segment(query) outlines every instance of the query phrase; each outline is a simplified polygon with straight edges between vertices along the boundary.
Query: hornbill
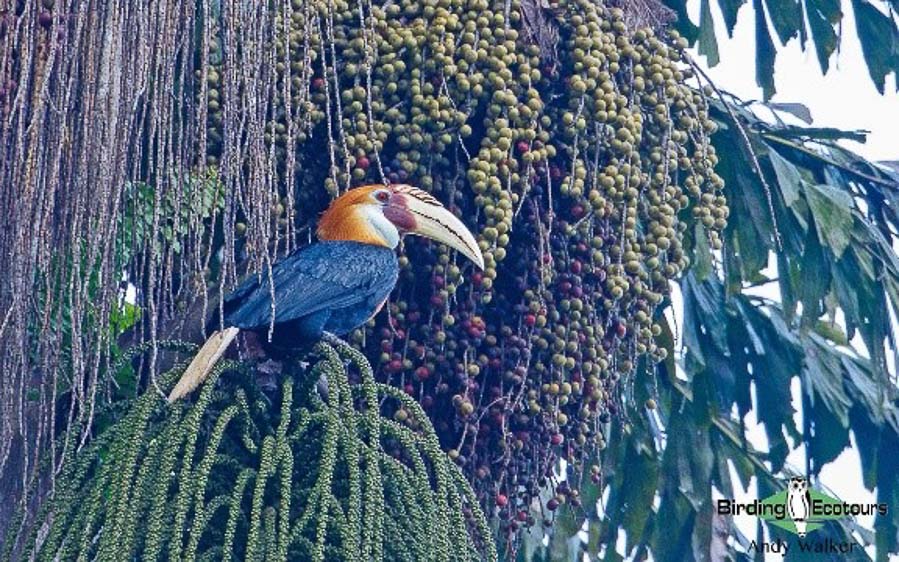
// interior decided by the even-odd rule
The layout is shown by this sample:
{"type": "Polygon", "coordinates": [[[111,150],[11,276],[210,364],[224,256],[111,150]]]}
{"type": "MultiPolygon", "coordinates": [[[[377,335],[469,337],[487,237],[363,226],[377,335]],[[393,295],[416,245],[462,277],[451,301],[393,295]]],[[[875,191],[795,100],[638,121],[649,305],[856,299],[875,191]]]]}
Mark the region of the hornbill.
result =
{"type": "Polygon", "coordinates": [[[399,267],[395,250],[403,235],[417,234],[445,244],[459,251],[483,270],[484,262],[480,249],[469,229],[431,195],[409,184],[367,186],[351,189],[333,201],[319,220],[317,231],[318,242],[300,249],[278,261],[272,267],[271,276],[252,275],[224,299],[223,329],[213,333],[200,349],[168,397],[169,403],[192,391],[203,381],[241,330],[267,334],[273,323],[272,341],[287,347],[297,347],[314,342],[328,335],[343,335],[362,325],[380,311],[397,282],[399,267]]]}

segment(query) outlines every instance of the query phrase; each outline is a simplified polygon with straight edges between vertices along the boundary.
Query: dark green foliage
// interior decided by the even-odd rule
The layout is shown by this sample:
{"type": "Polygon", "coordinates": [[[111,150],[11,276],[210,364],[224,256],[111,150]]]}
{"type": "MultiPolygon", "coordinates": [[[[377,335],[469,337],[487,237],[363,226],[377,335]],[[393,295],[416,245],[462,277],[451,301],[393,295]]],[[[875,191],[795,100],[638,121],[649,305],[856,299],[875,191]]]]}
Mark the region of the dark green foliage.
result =
{"type": "MultiPolygon", "coordinates": [[[[17,550],[19,560],[34,554],[38,560],[358,560],[435,561],[496,559],[496,555],[486,521],[468,483],[441,450],[423,410],[407,395],[374,381],[369,364],[360,353],[342,344],[340,351],[322,343],[315,350],[320,359],[310,370],[296,365],[271,398],[245,382],[252,378],[244,365],[225,360],[216,367],[194,403],[169,405],[152,389],[136,399],[128,412],[64,465],[54,495],[36,519],[29,519],[30,537],[8,536],[6,560],[17,550]],[[381,410],[402,405],[418,423],[415,430],[381,416],[381,410]],[[323,401],[311,386],[321,376],[328,380],[327,398],[323,401]]],[[[161,385],[168,388],[181,373],[177,367],[162,377],[161,385]]]]}
{"type": "MultiPolygon", "coordinates": [[[[716,551],[737,560],[754,560],[756,552],[747,552],[749,541],[728,519],[712,517],[712,486],[727,498],[756,478],[751,496],[762,498],[784,489],[783,479],[795,474],[809,475],[814,486],[826,489],[828,482],[815,480],[823,467],[852,446],[851,433],[861,459],[865,488],[876,491],[875,500],[891,506],[888,515],[876,517],[873,533],[848,519],[814,532],[813,542],[827,539],[856,541],[849,533],[858,533],[863,544],[876,545],[876,559],[886,561],[899,550],[895,449],[899,443],[899,404],[896,387],[887,370],[886,354],[894,349],[888,311],[899,303],[899,263],[892,248],[899,223],[895,210],[899,178],[843,149],[833,141],[858,133],[776,126],[761,121],[734,102],[729,109],[717,101],[712,109],[721,127],[712,139],[718,149],[731,214],[720,259],[697,242],[690,250],[692,269],[679,283],[685,307],[682,325],[664,324],[658,343],[679,359],[682,377],[676,377],[674,359],[660,363],[655,376],[638,376],[626,412],[600,458],[603,477],[599,486],[588,481],[580,486],[585,496],[607,486],[609,493],[601,519],[590,510],[578,514],[572,523],[550,529],[552,560],[572,559],[581,548],[597,560],[617,560],[616,555],[598,556],[604,545],[613,544],[620,528],[628,533],[626,553],[637,557],[650,550],[655,561],[709,560],[716,551]],[[751,412],[762,425],[770,443],[766,451],[755,450],[741,419],[751,412]],[[586,519],[590,536],[587,544],[571,550],[568,540],[586,519]],[[796,425],[790,385],[799,380],[803,423],[796,425]],[[785,463],[788,454],[803,444],[808,454],[805,467],[785,463]],[[780,300],[754,296],[756,288],[763,286],[779,288],[780,300]],[[657,403],[658,422],[644,404],[648,397],[657,403]],[[735,547],[723,544],[714,529],[735,540],[735,547]],[[776,277],[770,278],[769,261],[777,262],[776,277]],[[754,168],[752,156],[757,157],[763,177],[754,168]],[[732,482],[731,464],[740,482],[732,482]],[[747,137],[732,119],[737,117],[747,137]]],[[[843,555],[818,555],[815,560],[844,560],[843,555]]],[[[796,540],[775,528],[771,537],[796,540]]],[[[854,560],[869,559],[857,548],[854,560]]],[[[801,560],[794,550],[786,559],[801,560]]]]}
{"type": "MultiPolygon", "coordinates": [[[[804,50],[813,46],[822,71],[826,73],[830,66],[830,57],[837,50],[844,31],[843,18],[839,0],[751,0],[755,16],[756,64],[756,82],[763,89],[766,100],[774,94],[775,34],[782,46],[795,37],[799,39],[804,50]]],[[[867,0],[854,0],[851,4],[856,26],[849,33],[857,33],[861,43],[864,62],[867,66],[872,81],[879,92],[884,93],[886,86],[886,76],[892,73],[899,75],[899,17],[896,13],[896,2],[886,9],[886,13],[867,0]]],[[[698,29],[688,18],[683,0],[664,0],[665,4],[676,10],[678,17],[677,26],[690,41],[698,40],[699,53],[706,56],[710,67],[719,63],[716,31],[711,17],[710,0],[702,0],[698,29]]],[[[723,15],[728,36],[732,35],[736,20],[737,12],[748,0],[717,0],[723,15]]]]}

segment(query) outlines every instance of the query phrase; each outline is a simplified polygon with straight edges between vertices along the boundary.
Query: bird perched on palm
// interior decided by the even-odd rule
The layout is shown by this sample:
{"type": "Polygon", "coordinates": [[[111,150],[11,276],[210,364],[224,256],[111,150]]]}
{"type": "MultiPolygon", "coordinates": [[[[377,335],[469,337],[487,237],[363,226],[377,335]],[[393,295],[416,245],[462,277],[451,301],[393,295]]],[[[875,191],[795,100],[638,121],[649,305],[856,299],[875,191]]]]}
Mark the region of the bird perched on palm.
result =
{"type": "Polygon", "coordinates": [[[319,242],[298,250],[275,263],[271,273],[271,285],[267,276],[251,276],[225,299],[222,329],[212,334],[200,349],[168,397],[171,403],[198,387],[241,330],[265,333],[273,326],[272,341],[286,347],[295,347],[317,341],[328,335],[343,335],[362,325],[380,311],[397,282],[399,270],[395,249],[405,234],[416,234],[443,243],[457,250],[483,269],[483,256],[473,236],[463,223],[428,193],[407,184],[358,187],[351,190],[334,200],[320,219],[317,230],[319,242]]]}

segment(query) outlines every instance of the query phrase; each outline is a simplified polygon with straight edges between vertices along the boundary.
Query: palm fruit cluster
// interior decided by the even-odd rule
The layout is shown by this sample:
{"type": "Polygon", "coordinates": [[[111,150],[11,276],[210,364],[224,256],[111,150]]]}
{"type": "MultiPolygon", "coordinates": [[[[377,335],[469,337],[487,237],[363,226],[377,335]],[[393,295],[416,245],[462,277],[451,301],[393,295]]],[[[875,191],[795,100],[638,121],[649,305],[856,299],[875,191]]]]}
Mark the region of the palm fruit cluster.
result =
{"type": "MultiPolygon", "coordinates": [[[[290,93],[265,132],[285,167],[291,162],[301,171],[298,201],[321,209],[329,194],[363,183],[407,182],[429,190],[476,230],[487,268],[481,273],[441,247],[408,239],[403,247],[401,281],[385,313],[355,340],[378,366],[379,375],[418,400],[432,418],[444,448],[471,479],[482,501],[502,519],[502,530],[512,537],[522,525],[535,522],[530,503],[548,485],[561,457],[577,468],[604,446],[604,427],[623,410],[622,387],[638,366],[663,359],[667,353],[654,341],[661,329],[656,322],[671,282],[690,264],[685,246],[700,239],[717,249],[728,213],[709,136],[714,130],[703,91],[689,87],[692,72],[682,59],[685,42],[673,32],[627,27],[624,11],[587,0],[553,0],[548,7],[519,0],[401,0],[381,5],[297,0],[277,21],[288,29],[278,47],[279,89],[290,93]]],[[[220,121],[214,94],[222,79],[213,63],[207,72],[212,163],[220,121]]],[[[548,520],[562,501],[577,501],[575,490],[564,488],[542,505],[548,520]]],[[[402,407],[393,415],[400,424],[416,423],[402,407]]]]}
{"type": "MultiPolygon", "coordinates": [[[[156,392],[147,391],[124,408],[104,409],[98,418],[96,438],[62,467],[55,492],[32,522],[20,510],[0,547],[0,562],[15,560],[249,560],[331,562],[354,560],[404,562],[497,561],[497,555],[486,518],[468,482],[441,450],[435,433],[419,404],[394,387],[377,383],[366,357],[345,344],[340,350],[320,343],[308,377],[289,376],[273,395],[263,395],[258,385],[247,388],[247,365],[228,360],[218,363],[210,379],[224,378],[221,386],[206,384],[194,404],[167,405],[156,392]],[[421,423],[414,431],[364,405],[382,401],[400,405],[421,423]],[[327,379],[329,391],[323,400],[311,389],[319,375],[327,379]]],[[[197,349],[182,342],[159,340],[161,348],[191,356],[197,349]]],[[[183,372],[184,363],[160,376],[161,385],[169,388],[183,372]]],[[[123,368],[152,345],[134,346],[116,367],[123,368]]],[[[308,370],[294,362],[290,369],[308,370]]]]}

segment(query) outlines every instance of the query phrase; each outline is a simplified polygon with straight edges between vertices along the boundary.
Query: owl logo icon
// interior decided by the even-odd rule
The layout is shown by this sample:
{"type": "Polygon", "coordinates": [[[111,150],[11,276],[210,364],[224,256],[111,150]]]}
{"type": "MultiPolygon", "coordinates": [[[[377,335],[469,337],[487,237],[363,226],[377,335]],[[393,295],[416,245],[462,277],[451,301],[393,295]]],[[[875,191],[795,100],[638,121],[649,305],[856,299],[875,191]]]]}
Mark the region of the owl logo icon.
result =
{"type": "Polygon", "coordinates": [[[806,522],[811,514],[811,500],[807,480],[802,477],[792,477],[789,482],[786,501],[788,511],[795,525],[799,537],[802,538],[806,536],[806,522]]]}

